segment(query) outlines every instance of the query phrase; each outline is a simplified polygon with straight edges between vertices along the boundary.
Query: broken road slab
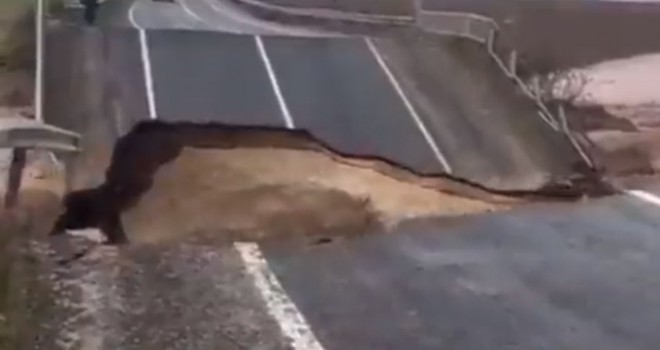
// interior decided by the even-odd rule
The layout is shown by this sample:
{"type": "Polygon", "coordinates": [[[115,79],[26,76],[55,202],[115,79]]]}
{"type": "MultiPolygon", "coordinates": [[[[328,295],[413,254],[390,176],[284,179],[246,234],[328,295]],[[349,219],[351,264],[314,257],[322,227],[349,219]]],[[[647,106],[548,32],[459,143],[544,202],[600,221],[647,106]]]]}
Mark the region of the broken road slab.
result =
{"type": "Polygon", "coordinates": [[[285,289],[307,319],[326,349],[358,348],[363,349],[491,349],[495,348],[536,349],[547,348],[580,349],[593,347],[601,349],[654,349],[660,340],[655,325],[660,324],[658,288],[660,280],[654,271],[659,262],[660,239],[657,207],[638,202],[633,197],[619,196],[587,203],[562,205],[538,205],[505,213],[484,214],[465,219],[416,220],[402,225],[391,235],[374,235],[355,240],[337,240],[332,243],[303,247],[275,241],[262,245],[266,258],[285,289]]]}

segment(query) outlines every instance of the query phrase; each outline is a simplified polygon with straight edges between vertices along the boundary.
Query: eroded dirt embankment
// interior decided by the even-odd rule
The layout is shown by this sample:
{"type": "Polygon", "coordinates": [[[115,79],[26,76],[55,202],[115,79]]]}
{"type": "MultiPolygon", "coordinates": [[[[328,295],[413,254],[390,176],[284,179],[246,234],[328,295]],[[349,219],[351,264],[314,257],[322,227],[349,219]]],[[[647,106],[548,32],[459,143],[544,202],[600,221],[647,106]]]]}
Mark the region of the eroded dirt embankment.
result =
{"type": "MultiPolygon", "coordinates": [[[[142,123],[117,142],[104,184],[96,188],[72,192],[66,200],[67,211],[60,219],[56,229],[98,227],[111,237],[121,239],[125,233],[134,242],[151,242],[191,235],[198,237],[233,240],[253,240],[276,237],[317,237],[356,235],[382,230],[403,220],[419,217],[467,215],[505,209],[523,201],[519,193],[494,193],[478,186],[446,177],[420,177],[411,171],[378,159],[355,158],[333,152],[303,131],[246,128],[211,125],[142,123]]],[[[581,195],[584,188],[554,191],[549,188],[538,191],[569,196],[581,195]]],[[[597,183],[591,190],[604,188],[597,183]]]]}
{"type": "Polygon", "coordinates": [[[552,73],[539,79],[546,99],[551,102],[558,102],[569,105],[568,112],[569,121],[575,130],[579,131],[594,144],[594,157],[608,175],[614,177],[647,176],[656,174],[660,169],[660,103],[660,80],[650,78],[660,74],[660,54],[648,54],[628,58],[601,62],[593,65],[552,73]]]}

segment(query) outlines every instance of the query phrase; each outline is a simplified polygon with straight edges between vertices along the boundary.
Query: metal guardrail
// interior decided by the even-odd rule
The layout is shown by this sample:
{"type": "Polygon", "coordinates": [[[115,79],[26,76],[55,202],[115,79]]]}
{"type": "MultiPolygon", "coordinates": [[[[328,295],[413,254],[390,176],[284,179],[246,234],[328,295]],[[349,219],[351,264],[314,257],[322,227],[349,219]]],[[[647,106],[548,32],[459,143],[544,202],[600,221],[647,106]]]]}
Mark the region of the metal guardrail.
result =
{"type": "Polygon", "coordinates": [[[36,48],[35,69],[35,82],[34,103],[35,117],[38,122],[43,122],[43,91],[44,69],[44,55],[45,43],[44,45],[45,30],[44,26],[45,20],[45,14],[46,0],[37,0],[37,6],[35,14],[35,22],[36,26],[35,31],[35,44],[36,48]]]}
{"type": "Polygon", "coordinates": [[[585,162],[594,169],[593,161],[573,134],[568,125],[563,106],[559,104],[557,114],[553,113],[543,100],[543,96],[539,85],[534,83],[530,85],[524,82],[518,74],[517,68],[518,64],[518,54],[516,50],[511,50],[507,53],[502,54],[498,53],[497,42],[500,28],[496,21],[490,18],[476,14],[456,12],[434,11],[420,11],[416,22],[421,28],[434,34],[463,37],[477,42],[486,46],[488,54],[496,63],[499,68],[509,79],[513,80],[519,89],[534,102],[538,110],[538,116],[555,131],[564,133],[585,162]]]}
{"type": "Polygon", "coordinates": [[[44,123],[43,108],[45,45],[44,41],[46,0],[37,0],[35,15],[35,26],[36,31],[35,44],[36,48],[35,73],[34,107],[35,119],[30,119],[18,117],[14,118],[1,118],[0,123],[0,148],[40,149],[61,152],[75,152],[79,150],[79,135],[44,123]]]}
{"type": "MultiPolygon", "coordinates": [[[[31,149],[39,149],[51,152],[58,152],[70,154],[79,151],[80,135],[48,124],[44,123],[43,97],[44,89],[45,45],[45,22],[46,0],[36,0],[35,19],[35,39],[36,53],[35,62],[34,119],[25,118],[21,116],[0,118],[0,148],[13,148],[11,165],[8,171],[4,204],[4,208],[13,208],[18,204],[21,182],[21,175],[26,163],[26,150],[31,149]]],[[[57,160],[53,154],[53,159],[57,160]]]]}
{"type": "Polygon", "coordinates": [[[493,19],[483,16],[469,13],[453,12],[427,11],[421,11],[418,16],[418,24],[423,28],[436,34],[452,36],[459,36],[474,40],[486,45],[492,31],[499,31],[499,27],[493,19]]]}
{"type": "Polygon", "coordinates": [[[0,118],[0,148],[32,148],[63,152],[75,152],[79,149],[78,145],[80,136],[75,133],[43,123],[36,120],[20,117],[7,117],[5,118],[0,118]]]}

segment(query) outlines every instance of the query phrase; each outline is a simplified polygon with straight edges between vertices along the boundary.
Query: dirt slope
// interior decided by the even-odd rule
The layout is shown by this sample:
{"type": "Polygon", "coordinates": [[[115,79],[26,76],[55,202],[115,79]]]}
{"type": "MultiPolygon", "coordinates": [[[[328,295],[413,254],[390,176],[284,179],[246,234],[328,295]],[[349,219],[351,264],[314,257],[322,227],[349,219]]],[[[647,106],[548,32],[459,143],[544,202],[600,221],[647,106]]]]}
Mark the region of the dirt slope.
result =
{"type": "Polygon", "coordinates": [[[124,217],[125,229],[133,240],[153,241],[189,234],[222,235],[232,239],[258,239],[277,236],[342,236],[368,233],[382,225],[392,225],[404,219],[423,216],[456,216],[491,211],[504,207],[474,199],[469,199],[398,180],[371,169],[341,163],[322,153],[302,150],[237,148],[230,150],[215,150],[186,148],[177,159],[159,169],[155,176],[153,186],[124,217]]]}

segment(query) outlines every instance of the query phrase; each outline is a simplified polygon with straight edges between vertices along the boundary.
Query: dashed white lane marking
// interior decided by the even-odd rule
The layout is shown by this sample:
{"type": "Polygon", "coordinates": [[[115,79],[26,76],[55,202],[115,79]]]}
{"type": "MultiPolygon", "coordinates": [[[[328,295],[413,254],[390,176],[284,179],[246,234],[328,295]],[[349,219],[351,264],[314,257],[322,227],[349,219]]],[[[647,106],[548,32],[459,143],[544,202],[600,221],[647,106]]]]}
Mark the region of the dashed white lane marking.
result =
{"type": "Polygon", "coordinates": [[[403,102],[407,110],[423,135],[423,136],[437,159],[444,168],[447,173],[452,173],[452,168],[444,155],[443,155],[435,141],[426,127],[410,101],[406,95],[398,82],[370,38],[365,38],[367,45],[390,82],[403,102]]]}
{"type": "Polygon", "coordinates": [[[626,191],[626,193],[632,196],[657,206],[660,206],[660,197],[651,193],[645,191],[639,190],[630,190],[626,191]]]}
{"type": "Polygon", "coordinates": [[[152,69],[149,50],[147,34],[144,29],[139,29],[139,34],[141,53],[147,97],[148,107],[150,119],[154,120],[157,119],[157,115],[155,99],[152,69]]]}
{"type": "Polygon", "coordinates": [[[287,105],[282,93],[274,71],[261,37],[257,35],[255,38],[257,47],[262,60],[266,68],[267,72],[269,78],[282,114],[287,128],[291,129],[295,128],[294,123],[287,105]]]}
{"type": "Polygon", "coordinates": [[[322,346],[310,328],[304,317],[290,299],[273,273],[270,269],[257,244],[253,243],[235,243],[234,247],[241,257],[247,273],[253,278],[256,286],[265,302],[269,312],[279,325],[284,335],[290,339],[294,350],[323,350],[322,346]]]}

